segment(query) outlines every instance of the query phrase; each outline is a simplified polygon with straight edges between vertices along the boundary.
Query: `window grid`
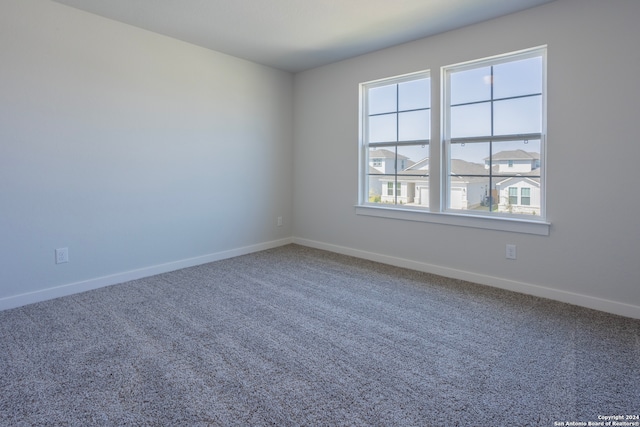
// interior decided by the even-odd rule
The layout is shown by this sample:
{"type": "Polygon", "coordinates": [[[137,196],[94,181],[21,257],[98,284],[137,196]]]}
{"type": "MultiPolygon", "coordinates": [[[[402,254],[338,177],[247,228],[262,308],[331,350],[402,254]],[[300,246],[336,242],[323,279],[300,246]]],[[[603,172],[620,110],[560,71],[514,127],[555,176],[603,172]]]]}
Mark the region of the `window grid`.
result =
{"type": "MultiPolygon", "coordinates": [[[[524,54],[519,54],[506,55],[502,58],[493,62],[491,60],[479,61],[460,67],[455,66],[445,67],[445,98],[448,105],[444,106],[443,111],[446,127],[444,141],[445,147],[443,151],[447,159],[446,164],[446,176],[442,190],[446,201],[444,210],[455,209],[452,202],[452,179],[462,179],[487,178],[489,191],[487,201],[481,204],[486,207],[489,214],[513,213],[510,207],[512,198],[507,194],[507,205],[504,211],[500,209],[500,195],[498,189],[494,190],[496,182],[502,181],[508,178],[516,178],[523,175],[519,173],[494,173],[495,157],[494,147],[495,143],[510,141],[522,141],[525,145],[532,141],[539,141],[540,147],[539,157],[544,153],[544,134],[540,132],[503,135],[495,135],[495,104],[498,102],[539,97],[542,107],[544,103],[542,90],[523,94],[496,98],[494,90],[495,74],[495,67],[501,65],[526,59],[541,58],[542,62],[541,76],[544,80],[544,49],[534,49],[524,54]],[[450,103],[451,91],[451,74],[488,67],[489,71],[489,99],[484,99],[455,103],[450,103]],[[490,130],[489,135],[484,135],[457,137],[451,137],[451,110],[456,107],[489,104],[489,120],[490,130]],[[463,148],[466,144],[488,144],[487,173],[456,173],[453,169],[451,162],[451,147],[457,144],[463,148]]],[[[540,189],[543,190],[542,175],[540,168],[540,159],[534,159],[532,168],[538,170],[539,174],[527,173],[527,178],[537,179],[540,183],[540,189]]],[[[509,159],[505,166],[511,169],[515,163],[509,159]]],[[[542,206],[532,214],[542,216],[542,206]]],[[[544,121],[544,109],[540,115],[544,121]]],[[[541,196],[540,204],[544,203],[541,196]]],[[[531,198],[527,199],[529,206],[531,198]]],[[[541,123],[540,128],[545,129],[541,123]]]]}
{"type": "MultiPolygon", "coordinates": [[[[430,130],[423,134],[424,138],[416,139],[403,139],[401,132],[403,124],[401,115],[409,113],[426,112],[427,129],[430,129],[431,103],[430,94],[422,100],[423,106],[416,108],[403,108],[400,91],[402,83],[410,83],[420,81],[425,81],[430,93],[430,79],[428,72],[420,72],[414,74],[363,85],[364,93],[363,103],[366,111],[363,126],[364,143],[363,144],[365,176],[362,187],[362,203],[378,203],[382,202],[372,189],[371,181],[389,178],[393,181],[387,181],[385,191],[387,198],[383,197],[384,202],[395,206],[406,203],[409,199],[410,192],[403,193],[401,177],[410,176],[415,179],[428,179],[428,172],[408,174],[405,170],[416,162],[415,158],[410,162],[401,152],[401,150],[409,150],[415,147],[425,148],[429,146],[430,140],[429,136],[430,130]],[[369,91],[378,88],[389,87],[394,86],[395,106],[393,110],[369,113],[369,91]],[[380,140],[371,137],[370,121],[373,117],[394,117],[395,121],[394,138],[390,140],[380,140]],[[393,157],[389,168],[384,167],[385,159],[377,162],[371,154],[371,150],[381,150],[388,151],[393,157]],[[369,167],[370,165],[379,170],[372,172],[369,167]],[[372,138],[376,142],[369,142],[372,138]]],[[[424,150],[424,158],[428,157],[428,150],[424,150]]]]}
{"type": "Polygon", "coordinates": [[[430,80],[427,71],[362,84],[360,203],[362,207],[387,205],[392,208],[408,203],[404,208],[480,217],[509,218],[544,223],[544,176],[546,145],[545,125],[546,103],[546,46],[442,68],[442,104],[441,115],[443,136],[438,156],[430,159],[430,127],[416,134],[403,128],[404,123],[426,122],[432,115],[430,98],[425,107],[405,98],[405,94],[417,87],[412,85],[413,80],[430,80]],[[429,186],[429,161],[440,163],[440,184],[437,189],[429,186]],[[418,148],[424,149],[424,168],[419,168],[421,161],[407,154],[418,148]],[[378,101],[384,92],[386,100],[379,104],[369,104],[369,93],[375,89],[381,89],[372,95],[378,101]],[[477,202],[478,189],[471,186],[479,184],[487,197],[477,202]],[[418,199],[418,193],[426,203],[421,207],[409,201],[418,199]],[[381,185],[384,190],[382,198],[372,196],[381,185]],[[451,204],[454,189],[460,205],[451,204]],[[466,116],[477,115],[467,128],[466,116]],[[433,200],[441,200],[432,207],[428,204],[429,196],[433,200]],[[473,167],[460,167],[464,162],[473,167]],[[453,93],[451,86],[459,84],[453,93]],[[474,83],[466,77],[477,78],[474,83]]]}

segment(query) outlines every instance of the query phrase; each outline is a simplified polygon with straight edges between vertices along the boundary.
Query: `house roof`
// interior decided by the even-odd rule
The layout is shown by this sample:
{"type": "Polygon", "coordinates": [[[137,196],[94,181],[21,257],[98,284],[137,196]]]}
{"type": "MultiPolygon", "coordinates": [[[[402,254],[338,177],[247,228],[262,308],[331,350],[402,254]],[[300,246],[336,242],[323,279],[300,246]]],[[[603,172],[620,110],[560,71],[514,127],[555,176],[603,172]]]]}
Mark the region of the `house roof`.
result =
{"type": "MultiPolygon", "coordinates": [[[[450,181],[459,183],[484,182],[489,180],[490,174],[488,168],[482,164],[470,162],[460,159],[451,159],[451,172],[450,181]]],[[[428,166],[428,158],[424,158],[402,171],[398,173],[398,179],[405,181],[420,181],[429,175],[428,166]]],[[[504,182],[513,178],[520,178],[527,179],[539,183],[539,170],[534,170],[527,172],[519,172],[513,177],[513,172],[500,172],[498,166],[493,166],[491,175],[495,179],[500,179],[500,182],[504,182]]],[[[522,150],[516,150],[512,151],[506,151],[501,153],[511,153],[521,151],[522,153],[534,155],[538,153],[528,153],[522,150]]],[[[377,174],[381,173],[377,169],[370,167],[370,174],[377,174]]],[[[375,150],[382,151],[393,154],[390,150],[375,150]]],[[[529,155],[527,159],[532,159],[537,158],[529,155]]],[[[389,175],[390,179],[396,179],[391,175],[389,175]]]]}
{"type": "MultiPolygon", "coordinates": [[[[540,159],[540,154],[536,152],[529,152],[519,149],[517,150],[511,150],[501,151],[493,155],[492,160],[525,160],[540,159]]],[[[483,160],[488,160],[491,158],[487,157],[483,160]]]]}
{"type": "Polygon", "coordinates": [[[451,173],[454,175],[488,175],[488,171],[484,165],[476,163],[468,162],[464,160],[458,159],[451,159],[451,173]]]}
{"type": "Polygon", "coordinates": [[[415,170],[420,170],[424,171],[429,169],[429,157],[426,157],[414,163],[410,166],[405,169],[405,173],[406,171],[415,170]]]}
{"type": "MultiPolygon", "coordinates": [[[[370,159],[375,158],[396,158],[396,154],[392,151],[385,149],[378,149],[374,150],[369,151],[369,157],[370,159]]],[[[398,159],[409,159],[409,157],[399,154],[397,156],[398,159]]]]}
{"type": "Polygon", "coordinates": [[[501,180],[495,183],[496,187],[500,187],[511,181],[517,182],[520,181],[528,181],[533,183],[538,186],[540,185],[540,178],[536,177],[518,176],[514,177],[508,177],[501,180]]]}

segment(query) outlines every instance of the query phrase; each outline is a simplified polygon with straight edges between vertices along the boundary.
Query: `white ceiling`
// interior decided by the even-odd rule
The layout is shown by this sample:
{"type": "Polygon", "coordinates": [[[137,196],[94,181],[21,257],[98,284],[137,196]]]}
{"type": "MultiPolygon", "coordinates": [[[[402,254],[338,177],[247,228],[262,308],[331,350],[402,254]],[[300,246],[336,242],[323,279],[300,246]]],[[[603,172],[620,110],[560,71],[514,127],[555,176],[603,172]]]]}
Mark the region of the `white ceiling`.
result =
{"type": "Polygon", "coordinates": [[[287,71],[296,72],[432,35],[539,5],[554,0],[53,0],[60,3],[197,45],[287,71]]]}

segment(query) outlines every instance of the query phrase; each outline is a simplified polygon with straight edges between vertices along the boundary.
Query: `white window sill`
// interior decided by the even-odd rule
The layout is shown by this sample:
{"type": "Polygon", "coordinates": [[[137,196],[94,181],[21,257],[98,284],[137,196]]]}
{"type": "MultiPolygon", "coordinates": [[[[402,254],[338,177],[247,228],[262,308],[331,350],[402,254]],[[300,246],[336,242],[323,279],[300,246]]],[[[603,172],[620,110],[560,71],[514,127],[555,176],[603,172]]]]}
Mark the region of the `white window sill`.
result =
{"type": "Polygon", "coordinates": [[[491,217],[472,214],[445,213],[431,212],[421,210],[396,207],[392,208],[379,206],[355,205],[356,214],[361,215],[403,220],[467,227],[548,236],[550,232],[550,228],[551,224],[545,221],[541,221],[507,217],[491,217]]]}

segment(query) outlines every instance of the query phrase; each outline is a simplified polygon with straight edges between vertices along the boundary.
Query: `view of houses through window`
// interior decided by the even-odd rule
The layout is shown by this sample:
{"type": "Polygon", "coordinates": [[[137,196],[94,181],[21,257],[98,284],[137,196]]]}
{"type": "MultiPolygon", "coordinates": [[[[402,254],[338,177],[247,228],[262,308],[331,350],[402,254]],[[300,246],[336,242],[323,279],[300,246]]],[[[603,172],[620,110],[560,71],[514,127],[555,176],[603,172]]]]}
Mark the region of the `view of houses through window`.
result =
{"type": "Polygon", "coordinates": [[[368,171],[368,203],[428,205],[428,166],[431,112],[430,79],[428,73],[418,73],[388,80],[368,86],[366,91],[367,105],[366,119],[367,123],[368,171]]]}
{"type": "Polygon", "coordinates": [[[432,189],[429,182],[431,101],[429,75],[425,72],[364,85],[363,131],[366,157],[366,169],[361,177],[366,197],[361,204],[396,206],[429,210],[430,191],[443,195],[442,211],[471,211],[488,214],[542,216],[543,212],[542,160],[544,149],[543,120],[544,50],[538,49],[492,59],[443,68],[443,95],[442,188],[432,189]]]}

